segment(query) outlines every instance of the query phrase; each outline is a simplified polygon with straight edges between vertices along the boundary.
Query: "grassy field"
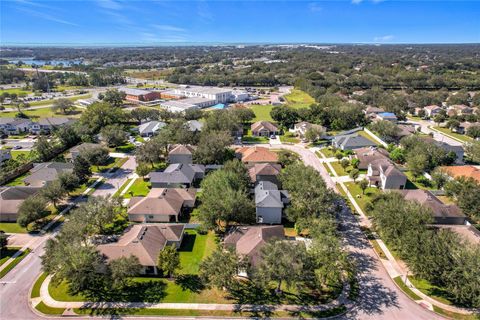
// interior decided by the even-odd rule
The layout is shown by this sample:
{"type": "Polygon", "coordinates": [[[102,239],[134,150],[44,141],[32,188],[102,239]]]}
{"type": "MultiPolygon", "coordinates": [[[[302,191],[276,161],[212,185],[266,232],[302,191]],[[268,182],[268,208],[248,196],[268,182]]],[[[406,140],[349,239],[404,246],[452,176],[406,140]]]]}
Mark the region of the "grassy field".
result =
{"type": "Polygon", "coordinates": [[[6,233],[27,233],[27,230],[24,228],[19,226],[18,223],[14,222],[0,222],[0,230],[5,232],[6,233]]]}
{"type": "Polygon", "coordinates": [[[466,135],[461,134],[454,132],[452,132],[449,128],[445,128],[436,126],[437,127],[432,127],[435,129],[439,131],[455,138],[463,142],[470,142],[474,141],[474,139],[466,135]]]}
{"type": "Polygon", "coordinates": [[[268,121],[273,121],[273,120],[270,115],[270,111],[273,109],[273,105],[252,105],[248,106],[253,110],[255,114],[255,118],[251,121],[254,122],[263,120],[268,121]]]}
{"type": "Polygon", "coordinates": [[[360,188],[358,184],[351,182],[346,182],[345,185],[352,195],[357,203],[364,212],[364,213],[368,215],[367,211],[366,213],[366,208],[367,204],[371,202],[371,201],[375,195],[381,192],[381,190],[377,188],[373,187],[369,187],[365,190],[365,194],[362,194],[362,190],[360,188]]]}
{"type": "Polygon", "coordinates": [[[288,106],[295,108],[304,108],[308,107],[315,102],[314,98],[312,97],[307,93],[301,90],[295,89],[293,89],[290,94],[284,96],[288,103],[288,106]]]}
{"type": "Polygon", "coordinates": [[[0,266],[2,265],[19,250],[22,248],[18,247],[6,247],[6,248],[0,251],[0,266]]]}
{"type": "Polygon", "coordinates": [[[137,178],[128,191],[124,194],[124,198],[129,198],[137,196],[145,196],[149,193],[151,186],[150,182],[146,181],[141,178],[137,178]]]}
{"type": "MultiPolygon", "coordinates": [[[[50,107],[46,107],[44,108],[37,109],[31,110],[27,110],[21,111],[26,115],[31,118],[35,118],[58,117],[78,117],[81,115],[82,109],[76,108],[71,112],[67,114],[60,113],[56,113],[52,111],[50,107]]],[[[19,112],[15,111],[9,111],[7,112],[0,112],[0,117],[8,118],[9,117],[15,117],[15,115],[19,112]]]]}
{"type": "MultiPolygon", "coordinates": [[[[27,95],[33,92],[29,90],[24,90],[21,88],[11,88],[9,89],[0,89],[0,95],[4,93],[15,94],[19,95],[23,94],[27,95]]],[[[1,84],[0,86],[1,88],[1,84]]]]}
{"type": "Polygon", "coordinates": [[[30,253],[30,249],[28,249],[24,251],[17,257],[5,267],[0,272],[0,278],[2,278],[19,263],[30,253]]]}

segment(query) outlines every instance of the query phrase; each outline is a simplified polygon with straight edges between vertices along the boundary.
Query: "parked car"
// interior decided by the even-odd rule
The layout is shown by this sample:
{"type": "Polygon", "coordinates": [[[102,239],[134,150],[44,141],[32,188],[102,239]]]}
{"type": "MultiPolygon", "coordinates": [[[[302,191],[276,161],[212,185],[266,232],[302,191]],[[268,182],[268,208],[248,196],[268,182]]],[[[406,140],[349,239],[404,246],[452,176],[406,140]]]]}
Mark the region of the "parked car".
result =
{"type": "Polygon", "coordinates": [[[15,150],[22,149],[22,146],[18,145],[16,145],[12,148],[15,150]]]}

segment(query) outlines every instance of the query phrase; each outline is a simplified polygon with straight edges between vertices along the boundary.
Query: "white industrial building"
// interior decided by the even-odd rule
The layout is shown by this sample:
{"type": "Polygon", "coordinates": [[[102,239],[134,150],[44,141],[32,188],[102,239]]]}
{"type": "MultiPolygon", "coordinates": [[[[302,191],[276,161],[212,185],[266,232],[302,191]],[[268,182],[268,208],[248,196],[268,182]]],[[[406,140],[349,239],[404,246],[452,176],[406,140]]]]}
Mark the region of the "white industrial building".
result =
{"type": "Polygon", "coordinates": [[[214,105],[215,104],[222,103],[226,103],[232,100],[232,89],[227,88],[209,87],[201,87],[193,86],[195,87],[185,86],[181,86],[175,89],[174,88],[174,93],[182,95],[186,97],[192,98],[197,97],[210,99],[215,101],[214,105]]]}
{"type": "Polygon", "coordinates": [[[199,108],[197,105],[186,102],[185,101],[189,99],[184,99],[186,100],[175,100],[165,101],[160,103],[161,106],[169,111],[174,112],[183,112],[190,109],[194,109],[199,108]]]}

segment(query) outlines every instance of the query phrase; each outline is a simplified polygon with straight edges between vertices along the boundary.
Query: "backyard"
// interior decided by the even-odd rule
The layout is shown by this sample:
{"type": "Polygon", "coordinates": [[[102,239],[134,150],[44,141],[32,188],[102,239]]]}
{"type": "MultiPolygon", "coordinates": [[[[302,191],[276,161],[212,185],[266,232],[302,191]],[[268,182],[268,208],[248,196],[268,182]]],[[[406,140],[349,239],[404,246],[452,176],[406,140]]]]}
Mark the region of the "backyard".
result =
{"type": "Polygon", "coordinates": [[[270,111],[273,109],[273,105],[250,105],[249,108],[252,109],[255,114],[255,118],[251,121],[253,122],[265,120],[266,121],[273,121],[273,120],[270,115],[270,111]]]}

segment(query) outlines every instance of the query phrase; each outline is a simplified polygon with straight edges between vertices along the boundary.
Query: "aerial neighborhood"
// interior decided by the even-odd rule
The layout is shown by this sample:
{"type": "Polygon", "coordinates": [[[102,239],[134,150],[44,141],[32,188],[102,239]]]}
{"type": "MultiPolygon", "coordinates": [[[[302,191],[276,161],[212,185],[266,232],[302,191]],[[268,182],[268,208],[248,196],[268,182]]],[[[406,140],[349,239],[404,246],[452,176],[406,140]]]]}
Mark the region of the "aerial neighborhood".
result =
{"type": "MultiPolygon", "coordinates": [[[[402,48],[404,54],[371,45],[366,49],[343,45],[329,47],[255,45],[247,49],[230,46],[147,50],[112,48],[110,59],[93,49],[32,49],[34,53],[81,58],[77,63],[58,65],[33,65],[7,58],[0,68],[0,136],[0,194],[1,278],[7,285],[2,289],[30,291],[28,302],[35,312],[47,316],[124,315],[286,318],[321,318],[347,314],[359,307],[365,320],[376,311],[360,309],[383,299],[386,291],[407,297],[402,308],[426,313],[418,320],[458,314],[470,318],[480,306],[480,140],[480,90],[458,88],[457,83],[479,83],[465,71],[460,80],[451,75],[453,85],[437,85],[435,70],[448,70],[443,62],[462,55],[456,68],[470,70],[472,49],[402,48]],[[20,283],[15,277],[26,273],[32,273],[20,283]],[[380,87],[380,78],[391,86],[380,87]]],[[[11,48],[17,57],[27,53],[21,48],[11,48]]],[[[402,312],[397,319],[410,318],[402,312]]]]}

